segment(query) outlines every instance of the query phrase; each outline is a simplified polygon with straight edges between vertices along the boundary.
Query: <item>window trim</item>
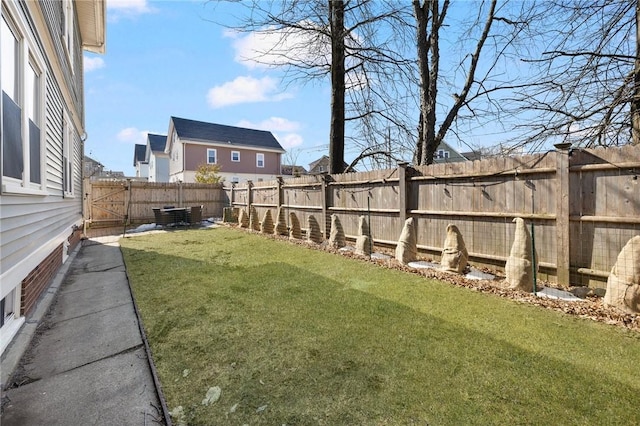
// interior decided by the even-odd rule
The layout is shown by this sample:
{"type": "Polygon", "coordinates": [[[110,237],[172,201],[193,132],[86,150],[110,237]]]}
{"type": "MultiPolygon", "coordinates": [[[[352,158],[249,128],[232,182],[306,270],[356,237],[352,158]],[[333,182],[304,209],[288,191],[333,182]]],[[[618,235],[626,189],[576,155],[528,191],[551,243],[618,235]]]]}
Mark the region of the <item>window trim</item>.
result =
{"type": "Polygon", "coordinates": [[[256,167],[259,168],[264,168],[266,163],[265,158],[265,154],[263,153],[256,153],[256,167]],[[260,165],[260,158],[262,161],[262,165],[260,165]]]}
{"type": "Polygon", "coordinates": [[[63,45],[67,54],[67,59],[69,63],[71,75],[75,75],[75,59],[74,55],[75,31],[75,12],[74,5],[72,0],[62,0],[63,16],[64,23],[63,28],[63,34],[61,34],[63,41],[63,45]]]}
{"type": "Polygon", "coordinates": [[[75,193],[74,177],[75,175],[73,158],[75,143],[75,133],[74,128],[70,119],[65,112],[65,117],[63,125],[63,186],[64,196],[68,198],[73,198],[75,193]]]}
{"type": "Polygon", "coordinates": [[[207,164],[217,164],[217,149],[213,148],[207,148],[207,156],[206,158],[207,164]],[[210,160],[210,153],[213,152],[214,161],[212,163],[210,160]]]}
{"type": "Polygon", "coordinates": [[[231,151],[231,161],[234,162],[240,162],[241,160],[240,161],[241,156],[240,151],[231,151]],[[237,154],[237,159],[234,159],[234,154],[237,154]]]}
{"type": "Polygon", "coordinates": [[[46,140],[44,128],[45,117],[46,87],[47,72],[43,60],[31,35],[25,32],[14,17],[16,13],[7,6],[1,8],[1,20],[5,21],[9,29],[17,40],[17,62],[16,66],[17,96],[22,121],[20,132],[22,139],[23,164],[22,177],[18,178],[2,175],[1,193],[8,194],[45,196],[46,168],[45,160],[46,140]],[[29,67],[38,75],[37,90],[37,105],[31,106],[37,118],[37,126],[40,131],[39,140],[39,152],[40,182],[31,182],[31,149],[29,127],[30,120],[27,103],[32,103],[33,99],[27,101],[27,75],[29,67]]]}

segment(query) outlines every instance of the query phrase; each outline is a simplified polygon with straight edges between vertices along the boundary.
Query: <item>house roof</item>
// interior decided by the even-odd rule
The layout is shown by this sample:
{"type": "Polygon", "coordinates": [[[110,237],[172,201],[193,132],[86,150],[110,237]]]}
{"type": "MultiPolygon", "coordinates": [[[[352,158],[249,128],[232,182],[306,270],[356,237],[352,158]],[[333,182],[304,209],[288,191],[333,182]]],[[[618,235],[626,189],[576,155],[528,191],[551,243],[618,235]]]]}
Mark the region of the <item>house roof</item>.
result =
{"type": "Polygon", "coordinates": [[[166,135],[162,135],[154,134],[149,133],[148,136],[149,145],[150,145],[152,151],[157,152],[157,151],[164,152],[166,141],[167,136],[166,135]]]}
{"type": "Polygon", "coordinates": [[[285,151],[276,139],[271,132],[204,122],[175,117],[170,117],[174,128],[179,138],[208,143],[227,144],[234,146],[246,146],[285,152],[285,151]]]}
{"type": "Polygon", "coordinates": [[[134,167],[140,162],[145,162],[146,146],[147,145],[139,144],[135,144],[134,157],[133,165],[134,167]]]}
{"type": "Polygon", "coordinates": [[[308,174],[307,170],[302,166],[296,165],[283,165],[285,164],[281,165],[281,174],[284,175],[292,175],[297,174],[304,175],[308,174]]]}
{"type": "MultiPolygon", "coordinates": [[[[325,163],[327,168],[327,170],[322,171],[324,172],[328,171],[329,162],[330,160],[329,156],[325,155],[323,155],[323,156],[309,164],[309,173],[318,173],[314,169],[320,165],[321,163],[325,163]]],[[[350,165],[343,161],[343,166],[345,170],[346,168],[350,165]]]]}
{"type": "Polygon", "coordinates": [[[434,162],[448,162],[453,160],[454,161],[467,160],[467,159],[464,154],[462,154],[455,149],[449,144],[444,141],[441,141],[436,149],[436,154],[438,150],[447,150],[456,154],[456,155],[461,159],[455,160],[452,155],[449,159],[445,159],[443,160],[434,158],[434,162]]]}
{"type": "Polygon", "coordinates": [[[79,23],[83,49],[96,53],[105,53],[106,41],[106,0],[94,0],[92,1],[74,1],[76,8],[79,23]]]}
{"type": "Polygon", "coordinates": [[[156,155],[163,155],[166,144],[167,135],[154,134],[148,133],[147,138],[148,142],[146,146],[145,161],[149,162],[152,151],[156,155]]]}
{"type": "Polygon", "coordinates": [[[87,163],[91,163],[102,166],[102,164],[98,161],[86,155],[84,155],[83,162],[87,163]]]}
{"type": "Polygon", "coordinates": [[[309,170],[311,170],[315,168],[318,164],[324,161],[329,161],[329,157],[327,155],[323,155],[323,156],[309,164],[309,170]]]}

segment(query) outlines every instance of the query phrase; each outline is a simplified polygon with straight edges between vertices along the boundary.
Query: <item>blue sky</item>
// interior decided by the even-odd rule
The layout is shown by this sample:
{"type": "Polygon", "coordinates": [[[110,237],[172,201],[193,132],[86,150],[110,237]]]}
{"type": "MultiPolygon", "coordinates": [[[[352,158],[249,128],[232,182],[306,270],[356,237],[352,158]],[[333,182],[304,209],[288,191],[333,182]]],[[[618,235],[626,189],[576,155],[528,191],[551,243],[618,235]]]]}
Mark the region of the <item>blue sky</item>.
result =
{"type": "Polygon", "coordinates": [[[86,130],[88,137],[85,146],[85,154],[102,163],[107,170],[122,171],[129,176],[134,175],[133,159],[134,145],[146,143],[146,132],[166,134],[171,116],[272,131],[285,149],[293,152],[287,159],[295,159],[298,164],[305,166],[328,151],[330,92],[328,84],[311,84],[304,87],[283,84],[276,71],[239,59],[256,41],[250,37],[235,35],[211,20],[223,21],[232,15],[231,5],[206,6],[202,0],[186,1],[107,0],[107,47],[104,55],[85,53],[85,72],[86,130]]]}

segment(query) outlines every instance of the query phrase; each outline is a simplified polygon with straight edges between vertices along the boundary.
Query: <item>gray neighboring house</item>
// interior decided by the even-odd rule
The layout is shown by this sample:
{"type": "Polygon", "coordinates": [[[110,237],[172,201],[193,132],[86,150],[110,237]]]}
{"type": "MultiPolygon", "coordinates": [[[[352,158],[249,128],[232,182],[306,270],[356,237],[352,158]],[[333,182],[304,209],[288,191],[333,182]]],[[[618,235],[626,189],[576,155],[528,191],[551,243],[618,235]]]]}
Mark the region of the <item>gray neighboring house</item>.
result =
{"type": "MultiPolygon", "coordinates": [[[[329,167],[329,163],[330,157],[324,154],[323,156],[309,164],[309,170],[308,174],[313,175],[319,174],[328,173],[329,167]]],[[[343,161],[343,165],[345,170],[350,165],[343,161]]],[[[354,171],[356,170],[351,170],[354,171]]]]}
{"type": "Polygon", "coordinates": [[[140,144],[135,144],[133,166],[135,167],[136,173],[135,178],[147,178],[149,175],[149,169],[148,164],[145,160],[146,149],[146,145],[140,144]]]}
{"type": "Polygon", "coordinates": [[[200,165],[219,165],[221,177],[227,182],[263,181],[275,179],[281,172],[281,158],[285,151],[271,132],[205,122],[175,117],[171,117],[168,130],[165,151],[169,156],[169,182],[195,182],[196,171],[200,165]]]}
{"type": "Polygon", "coordinates": [[[445,142],[441,142],[438,146],[434,154],[434,164],[442,163],[446,163],[468,161],[466,157],[451,147],[450,145],[445,142]]]}
{"type": "Polygon", "coordinates": [[[164,152],[166,144],[167,137],[168,136],[148,133],[145,155],[145,160],[148,165],[148,182],[169,182],[169,155],[164,152]]]}
{"type": "Polygon", "coordinates": [[[309,174],[312,175],[326,173],[328,173],[329,167],[329,158],[327,155],[323,155],[323,156],[309,164],[309,174]]]}
{"type": "Polygon", "coordinates": [[[281,175],[284,177],[297,177],[301,176],[306,175],[308,174],[307,170],[302,166],[296,165],[282,165],[281,168],[281,175]]]}
{"type": "Polygon", "coordinates": [[[85,155],[83,159],[83,178],[90,178],[95,176],[99,176],[103,173],[104,165],[88,156],[85,155]]]}

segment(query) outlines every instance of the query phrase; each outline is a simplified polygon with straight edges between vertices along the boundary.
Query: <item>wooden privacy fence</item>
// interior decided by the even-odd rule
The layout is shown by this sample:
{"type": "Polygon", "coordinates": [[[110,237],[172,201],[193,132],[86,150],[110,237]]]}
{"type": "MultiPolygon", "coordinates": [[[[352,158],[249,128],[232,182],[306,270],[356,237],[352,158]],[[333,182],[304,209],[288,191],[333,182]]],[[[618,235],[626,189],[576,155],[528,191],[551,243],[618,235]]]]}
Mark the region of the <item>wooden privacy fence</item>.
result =
{"type": "Polygon", "coordinates": [[[121,226],[125,224],[137,224],[154,223],[155,219],[152,208],[170,206],[180,207],[203,206],[202,218],[221,217],[223,206],[228,205],[225,193],[221,184],[171,183],[160,183],[129,180],[98,180],[84,179],[85,199],[84,216],[86,225],[93,227],[121,226]]]}
{"type": "Polygon", "coordinates": [[[348,238],[356,239],[359,216],[366,216],[375,244],[396,245],[406,218],[413,217],[416,225],[418,248],[423,254],[439,260],[448,224],[455,224],[461,230],[472,264],[500,269],[504,266],[512,245],[515,229],[514,218],[522,217],[533,231],[542,277],[564,285],[578,285],[603,286],[620,250],[630,238],[640,233],[640,146],[626,146],[621,148],[595,149],[561,149],[541,154],[414,167],[402,163],[395,169],[333,175],[321,175],[235,185],[225,188],[229,205],[242,208],[254,205],[261,219],[268,208],[275,220],[276,209],[281,206],[289,219],[289,212],[295,212],[304,228],[310,215],[314,215],[323,228],[324,236],[328,238],[332,214],[337,215],[348,238]]]}

